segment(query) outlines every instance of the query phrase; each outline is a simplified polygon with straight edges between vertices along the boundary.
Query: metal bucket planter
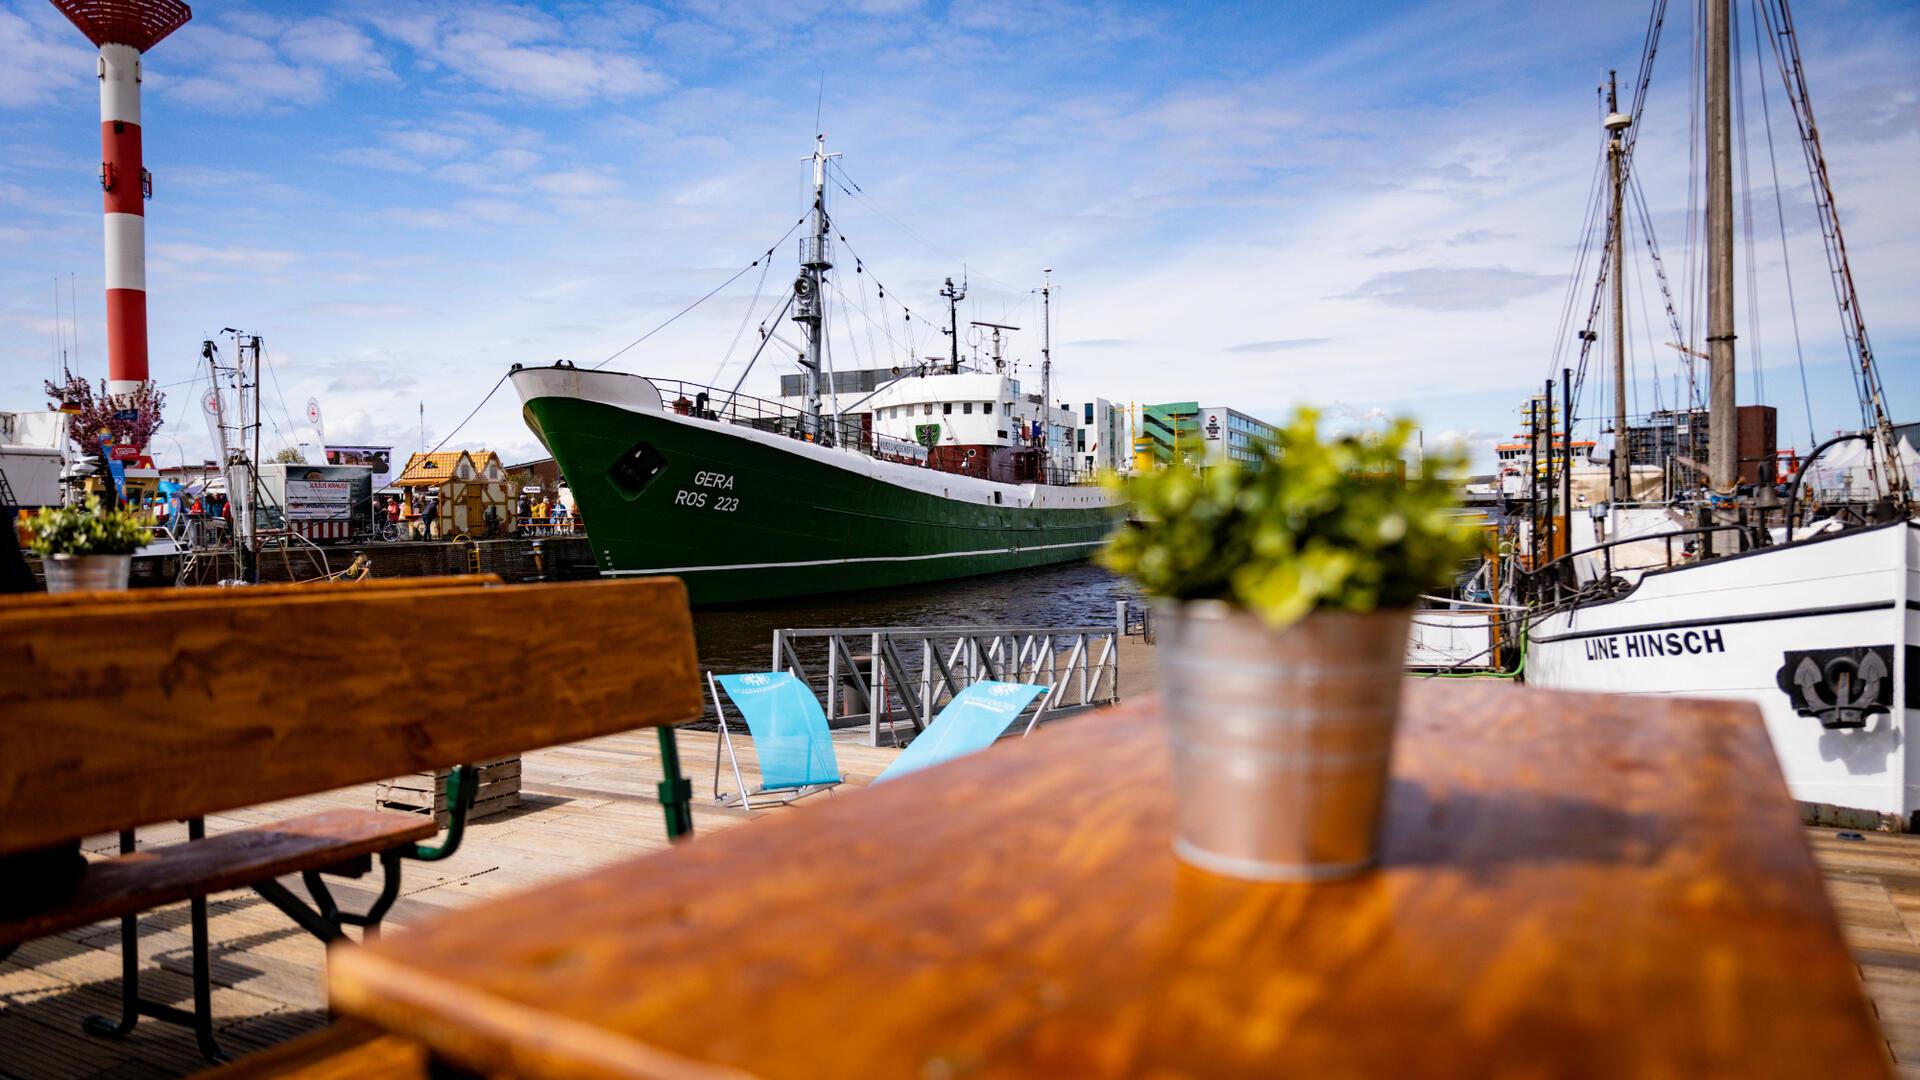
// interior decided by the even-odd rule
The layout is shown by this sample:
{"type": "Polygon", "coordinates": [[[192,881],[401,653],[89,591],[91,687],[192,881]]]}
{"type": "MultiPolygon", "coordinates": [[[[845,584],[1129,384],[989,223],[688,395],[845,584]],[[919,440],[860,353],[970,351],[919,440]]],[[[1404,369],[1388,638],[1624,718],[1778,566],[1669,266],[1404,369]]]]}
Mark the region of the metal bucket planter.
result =
{"type": "Polygon", "coordinates": [[[48,592],[64,592],[106,590],[127,590],[129,581],[132,555],[79,555],[51,554],[42,559],[48,592]]]}
{"type": "Polygon", "coordinates": [[[1218,601],[1157,606],[1157,655],[1162,700],[1170,722],[1175,796],[1175,850],[1183,860],[1210,871],[1240,878],[1274,881],[1321,880],[1355,875],[1373,864],[1397,721],[1411,613],[1317,612],[1278,632],[1245,610],[1218,601]]]}

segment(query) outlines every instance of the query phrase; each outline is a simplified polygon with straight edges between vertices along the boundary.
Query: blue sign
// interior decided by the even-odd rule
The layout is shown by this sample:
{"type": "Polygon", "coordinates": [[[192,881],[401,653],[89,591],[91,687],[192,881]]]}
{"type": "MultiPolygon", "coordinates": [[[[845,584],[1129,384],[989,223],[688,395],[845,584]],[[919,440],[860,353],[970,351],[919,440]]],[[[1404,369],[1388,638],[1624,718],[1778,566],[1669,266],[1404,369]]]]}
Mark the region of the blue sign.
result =
{"type": "Polygon", "coordinates": [[[114,483],[116,492],[121,499],[125,499],[125,466],[123,462],[113,457],[110,443],[102,439],[100,444],[103,454],[107,459],[109,470],[114,483]]]}
{"type": "Polygon", "coordinates": [[[116,421],[133,421],[139,418],[139,410],[131,409],[116,410],[113,416],[116,421]]]}

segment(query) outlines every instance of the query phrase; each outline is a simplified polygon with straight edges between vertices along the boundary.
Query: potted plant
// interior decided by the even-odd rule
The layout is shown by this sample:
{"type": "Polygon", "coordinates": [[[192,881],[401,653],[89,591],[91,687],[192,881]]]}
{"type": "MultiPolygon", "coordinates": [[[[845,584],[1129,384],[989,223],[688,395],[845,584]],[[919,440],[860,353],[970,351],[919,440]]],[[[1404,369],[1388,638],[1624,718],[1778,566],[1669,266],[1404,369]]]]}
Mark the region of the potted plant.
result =
{"type": "Polygon", "coordinates": [[[1381,434],[1322,437],[1315,411],[1303,408],[1292,417],[1262,461],[1246,465],[1230,462],[1199,470],[1179,464],[1130,481],[1134,518],[1099,555],[1104,565],[1133,577],[1154,597],[1160,691],[1171,729],[1176,807],[1175,848],[1185,861],[1216,872],[1259,880],[1309,880],[1352,875],[1372,865],[1388,778],[1412,607],[1420,594],[1447,581],[1473,549],[1473,532],[1460,518],[1452,485],[1442,477],[1458,460],[1426,456],[1415,466],[1403,461],[1414,427],[1403,419],[1381,434]]]}
{"type": "Polygon", "coordinates": [[[83,507],[66,506],[44,508],[28,519],[29,547],[42,556],[48,592],[127,589],[132,554],[149,540],[148,531],[133,512],[126,510],[103,510],[97,498],[89,498],[83,507]]]}

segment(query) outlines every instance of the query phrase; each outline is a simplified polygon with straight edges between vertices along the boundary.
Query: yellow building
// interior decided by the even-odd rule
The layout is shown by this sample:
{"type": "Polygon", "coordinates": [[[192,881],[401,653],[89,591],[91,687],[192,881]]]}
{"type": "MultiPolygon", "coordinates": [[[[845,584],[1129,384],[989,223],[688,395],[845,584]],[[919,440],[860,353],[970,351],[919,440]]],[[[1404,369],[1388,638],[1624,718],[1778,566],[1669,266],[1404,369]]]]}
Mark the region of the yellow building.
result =
{"type": "Polygon", "coordinates": [[[463,535],[474,538],[511,531],[514,520],[515,485],[507,476],[499,457],[493,451],[412,453],[400,477],[392,485],[403,493],[407,520],[420,522],[429,494],[437,499],[438,513],[434,537],[450,538],[463,535]],[[494,526],[489,529],[487,511],[492,510],[494,526]]]}

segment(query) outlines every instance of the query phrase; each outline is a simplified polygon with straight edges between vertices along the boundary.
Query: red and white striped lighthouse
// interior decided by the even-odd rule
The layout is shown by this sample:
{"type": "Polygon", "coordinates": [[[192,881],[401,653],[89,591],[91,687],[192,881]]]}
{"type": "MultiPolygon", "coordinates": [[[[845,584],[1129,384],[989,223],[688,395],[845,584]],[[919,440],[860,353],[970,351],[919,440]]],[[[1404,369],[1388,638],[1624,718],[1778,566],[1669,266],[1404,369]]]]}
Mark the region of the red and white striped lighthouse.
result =
{"type": "Polygon", "coordinates": [[[105,301],[108,349],[108,394],[130,394],[148,380],[148,356],[144,246],[144,200],[151,195],[151,180],[142,162],[140,92],[142,54],[191,19],[191,8],[177,0],[51,0],[98,48],[102,152],[101,183],[104,190],[105,232],[105,301]]]}

